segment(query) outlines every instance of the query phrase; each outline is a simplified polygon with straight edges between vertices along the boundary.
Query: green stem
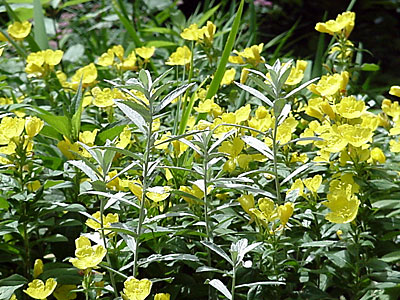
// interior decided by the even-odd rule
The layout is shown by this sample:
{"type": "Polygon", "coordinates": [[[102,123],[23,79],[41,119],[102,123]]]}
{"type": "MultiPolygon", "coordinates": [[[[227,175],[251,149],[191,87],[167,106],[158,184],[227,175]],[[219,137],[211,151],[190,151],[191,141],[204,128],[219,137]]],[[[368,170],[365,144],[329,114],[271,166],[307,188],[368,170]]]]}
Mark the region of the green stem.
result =
{"type": "Polygon", "coordinates": [[[235,298],[235,293],[236,277],[236,268],[234,265],[233,270],[233,276],[232,280],[231,295],[232,296],[231,299],[234,300],[235,298]]]}
{"type": "MultiPolygon", "coordinates": [[[[101,228],[100,233],[103,240],[104,246],[106,250],[106,259],[108,264],[112,269],[112,266],[108,248],[107,243],[106,237],[104,231],[104,203],[103,199],[100,199],[100,220],[101,228]]],[[[115,281],[114,274],[109,270],[108,270],[112,287],[113,287],[115,297],[117,298],[118,296],[118,292],[115,281]]]]}
{"type": "Polygon", "coordinates": [[[277,201],[278,205],[281,204],[280,185],[277,169],[277,157],[278,147],[276,138],[277,136],[278,122],[277,118],[279,117],[277,116],[275,116],[274,128],[273,137],[273,163],[275,178],[275,186],[277,198],[277,201]]]}
{"type": "Polygon", "coordinates": [[[138,254],[141,232],[142,234],[142,227],[145,215],[145,199],[148,187],[149,187],[148,177],[150,153],[152,145],[152,132],[153,114],[153,110],[151,100],[150,105],[149,111],[150,110],[151,119],[148,125],[147,135],[146,142],[146,149],[144,159],[143,177],[142,194],[140,206],[139,216],[139,220],[137,230],[137,234],[135,244],[134,258],[133,271],[133,276],[136,277],[138,266],[137,267],[138,258],[138,254]]]}

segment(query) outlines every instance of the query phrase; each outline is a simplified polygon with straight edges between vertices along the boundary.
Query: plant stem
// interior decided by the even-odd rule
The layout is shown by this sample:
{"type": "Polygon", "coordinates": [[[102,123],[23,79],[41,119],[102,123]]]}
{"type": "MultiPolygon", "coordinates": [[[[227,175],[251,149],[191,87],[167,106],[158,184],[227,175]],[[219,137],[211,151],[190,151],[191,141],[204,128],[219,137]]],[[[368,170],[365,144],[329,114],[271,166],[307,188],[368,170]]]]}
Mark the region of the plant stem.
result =
{"type": "Polygon", "coordinates": [[[233,270],[232,286],[231,289],[231,297],[232,295],[231,299],[234,300],[235,294],[236,277],[236,268],[234,265],[233,270]]]}
{"type": "Polygon", "coordinates": [[[275,178],[275,186],[277,198],[277,201],[278,205],[281,204],[280,186],[277,169],[277,157],[278,147],[276,139],[277,135],[278,123],[278,119],[277,121],[278,116],[275,116],[274,128],[273,135],[273,163],[275,178]]]}
{"type": "MultiPolygon", "coordinates": [[[[104,203],[103,199],[100,199],[100,220],[101,228],[100,232],[106,251],[106,258],[108,265],[112,268],[111,260],[109,254],[106,237],[104,231],[104,203]]],[[[115,297],[117,298],[118,296],[118,290],[117,290],[114,276],[114,272],[113,274],[110,270],[108,270],[112,287],[113,287],[115,297]]]]}
{"type": "Polygon", "coordinates": [[[150,153],[152,145],[152,134],[153,112],[152,103],[150,100],[150,107],[149,107],[151,118],[148,126],[146,142],[146,149],[144,157],[143,177],[142,194],[140,206],[139,216],[139,220],[137,230],[137,234],[135,242],[134,260],[133,269],[133,276],[136,277],[138,266],[137,267],[138,257],[138,253],[140,240],[140,236],[142,232],[142,227],[145,215],[145,199],[148,187],[149,187],[148,177],[150,153]]]}

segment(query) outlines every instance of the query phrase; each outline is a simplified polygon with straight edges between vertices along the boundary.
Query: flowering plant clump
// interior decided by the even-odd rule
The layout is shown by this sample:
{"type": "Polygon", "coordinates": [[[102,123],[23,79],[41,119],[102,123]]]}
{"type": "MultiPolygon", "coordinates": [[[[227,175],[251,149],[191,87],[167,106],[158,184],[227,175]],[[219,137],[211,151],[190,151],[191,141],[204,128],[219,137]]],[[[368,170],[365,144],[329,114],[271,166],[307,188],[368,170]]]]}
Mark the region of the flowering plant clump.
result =
{"type": "Polygon", "coordinates": [[[379,71],[379,65],[363,62],[370,52],[355,38],[362,22],[350,9],[325,22],[313,22],[314,32],[305,33],[310,45],[319,40],[318,49],[301,58],[294,45],[303,39],[295,30],[311,24],[297,24],[275,38],[261,33],[260,15],[272,21],[282,9],[281,4],[258,1],[221,1],[215,6],[207,0],[188,18],[173,1],[118,1],[35,1],[31,4],[0,4],[8,22],[0,31],[0,287],[0,300],[32,298],[81,299],[169,300],[182,299],[398,299],[400,161],[400,88],[397,77],[390,86],[370,87],[379,76],[367,76],[379,71]],[[324,49],[327,35],[331,41],[324,49]]]}

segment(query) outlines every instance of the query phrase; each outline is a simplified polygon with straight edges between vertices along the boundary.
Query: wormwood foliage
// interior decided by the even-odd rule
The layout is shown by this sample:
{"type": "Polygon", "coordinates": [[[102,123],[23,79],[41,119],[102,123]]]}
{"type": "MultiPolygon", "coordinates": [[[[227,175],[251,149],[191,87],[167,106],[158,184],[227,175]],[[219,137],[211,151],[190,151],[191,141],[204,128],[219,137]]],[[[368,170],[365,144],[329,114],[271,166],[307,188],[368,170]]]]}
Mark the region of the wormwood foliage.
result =
{"type": "Polygon", "coordinates": [[[35,1],[24,8],[3,2],[2,7],[11,21],[1,29],[0,69],[0,299],[122,299],[126,300],[217,299],[398,299],[400,295],[399,251],[400,143],[400,86],[383,87],[385,95],[372,96],[360,74],[379,70],[378,65],[361,63],[366,52],[358,42],[350,39],[352,31],[357,30],[356,13],[348,11],[331,20],[316,24],[314,34],[328,34],[333,40],[317,60],[323,62],[323,75],[311,78],[321,66],[310,60],[291,58],[269,51],[280,39],[251,44],[256,36],[243,25],[255,17],[253,7],[224,1],[213,7],[206,7],[187,19],[172,1],[116,1],[96,3],[88,1],[35,1]]]}

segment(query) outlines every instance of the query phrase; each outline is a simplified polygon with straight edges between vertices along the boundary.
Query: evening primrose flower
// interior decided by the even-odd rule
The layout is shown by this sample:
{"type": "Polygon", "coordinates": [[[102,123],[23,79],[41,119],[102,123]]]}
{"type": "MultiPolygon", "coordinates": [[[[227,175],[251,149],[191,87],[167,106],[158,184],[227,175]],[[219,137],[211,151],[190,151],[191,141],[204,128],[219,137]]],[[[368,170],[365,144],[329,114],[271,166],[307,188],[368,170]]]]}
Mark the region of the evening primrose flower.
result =
{"type": "Polygon", "coordinates": [[[258,205],[259,209],[254,208],[250,208],[249,211],[254,214],[264,227],[268,227],[268,223],[272,222],[278,218],[278,213],[277,208],[274,202],[269,198],[264,198],[258,199],[258,205]]]}
{"type": "MultiPolygon", "coordinates": [[[[95,212],[92,216],[95,220],[88,218],[85,224],[89,227],[95,230],[97,230],[101,228],[101,218],[100,211],[95,212]]],[[[119,217],[117,213],[111,214],[113,213],[108,213],[107,216],[103,215],[103,226],[106,227],[110,227],[112,223],[116,223],[119,222],[119,217]]],[[[109,230],[105,230],[103,233],[108,234],[112,232],[109,230]]]]}
{"type": "Polygon", "coordinates": [[[25,22],[15,22],[12,24],[8,26],[8,30],[7,31],[9,35],[13,38],[17,40],[21,40],[27,37],[29,34],[31,30],[32,24],[27,21],[23,21],[25,22]]]}
{"type": "Polygon", "coordinates": [[[285,227],[288,222],[289,219],[292,215],[294,210],[294,203],[290,202],[286,202],[284,205],[280,205],[277,210],[278,216],[282,226],[285,227]]]}
{"type": "Polygon", "coordinates": [[[336,20],[330,20],[324,23],[320,22],[316,24],[315,29],[320,32],[325,33],[327,33],[331,35],[342,33],[347,37],[349,36],[351,32],[354,27],[355,21],[355,13],[353,12],[347,11],[337,16],[336,20]]]}
{"type": "Polygon", "coordinates": [[[374,162],[385,163],[386,159],[384,152],[379,148],[378,147],[374,147],[371,151],[371,157],[374,162]]]}
{"type": "Polygon", "coordinates": [[[303,180],[304,185],[306,186],[308,190],[312,192],[314,194],[316,194],[322,182],[322,176],[320,175],[316,175],[312,178],[308,178],[303,180]]]}
{"type": "Polygon", "coordinates": [[[236,71],[234,68],[230,68],[232,69],[227,69],[225,72],[220,84],[221,86],[223,85],[227,85],[231,84],[234,80],[235,79],[236,71]]]}
{"type": "Polygon", "coordinates": [[[155,51],[155,47],[153,46],[149,47],[144,47],[136,48],[135,50],[136,54],[143,58],[144,60],[148,60],[153,56],[155,51]]]}
{"type": "Polygon", "coordinates": [[[352,119],[359,118],[364,112],[366,108],[363,100],[358,100],[353,96],[348,96],[350,97],[345,97],[341,99],[340,104],[339,102],[336,106],[336,112],[342,116],[343,117],[348,119],[352,119]]]}
{"type": "Polygon", "coordinates": [[[392,86],[390,89],[389,94],[392,95],[399,97],[400,97],[400,86],[392,86]]]}
{"type": "Polygon", "coordinates": [[[304,73],[307,66],[307,62],[303,60],[297,60],[296,62],[296,66],[291,68],[291,71],[289,76],[285,83],[285,84],[290,85],[296,85],[301,82],[304,76],[304,73]]]}
{"type": "Polygon", "coordinates": [[[330,75],[325,75],[321,77],[317,84],[310,84],[307,88],[312,92],[323,97],[335,95],[338,92],[346,89],[349,77],[349,72],[345,71],[340,74],[334,73],[336,74],[330,75]]]}
{"type": "Polygon", "coordinates": [[[46,283],[39,279],[36,279],[29,283],[27,290],[22,290],[32,298],[40,300],[45,299],[52,294],[55,289],[57,285],[57,283],[55,279],[54,278],[50,278],[46,280],[46,283]]]}
{"type": "Polygon", "coordinates": [[[42,129],[44,125],[44,124],[43,120],[33,116],[34,117],[27,117],[25,120],[25,130],[28,136],[32,138],[38,134],[42,129]]]}
{"type": "Polygon", "coordinates": [[[234,53],[237,55],[233,56],[229,56],[229,62],[236,64],[243,64],[248,63],[254,66],[256,66],[260,63],[265,61],[265,60],[261,55],[261,53],[263,49],[264,44],[262,43],[258,45],[253,45],[250,47],[244,49],[243,51],[239,52],[235,50],[234,53]]]}
{"type": "Polygon", "coordinates": [[[199,29],[197,24],[195,23],[193,24],[191,24],[187,29],[186,27],[180,35],[183,39],[188,40],[196,41],[199,40],[202,34],[202,30],[199,29]]]}
{"type": "Polygon", "coordinates": [[[85,87],[89,86],[95,83],[98,75],[97,70],[93,62],[77,70],[71,79],[71,84],[70,84],[73,89],[77,89],[79,85],[81,79],[82,77],[82,86],[85,87]]]}
{"type": "Polygon", "coordinates": [[[0,126],[0,144],[8,144],[11,139],[17,137],[18,137],[23,133],[25,125],[25,120],[21,118],[15,117],[16,118],[10,117],[4,117],[1,119],[0,126]]]}
{"type": "Polygon", "coordinates": [[[143,300],[150,294],[152,283],[151,281],[147,279],[143,279],[139,280],[131,276],[126,281],[125,279],[123,293],[122,295],[124,299],[135,300],[143,300]]]}
{"type": "Polygon", "coordinates": [[[191,60],[192,54],[190,50],[187,46],[182,46],[184,47],[178,47],[175,52],[171,54],[167,61],[164,63],[167,65],[185,65],[189,64],[191,60]]]}
{"type": "Polygon", "coordinates": [[[36,259],[34,263],[33,277],[36,278],[41,274],[43,273],[43,261],[40,259],[36,259]]]}
{"type": "Polygon", "coordinates": [[[181,191],[191,195],[194,197],[184,196],[180,196],[189,204],[199,204],[201,199],[204,197],[204,193],[197,185],[193,184],[192,185],[191,187],[187,186],[180,186],[179,191],[181,191]],[[198,198],[199,200],[199,201],[197,200],[198,198]]]}
{"type": "Polygon", "coordinates": [[[325,217],[329,222],[341,224],[352,222],[356,218],[358,210],[360,204],[360,200],[356,196],[351,193],[351,185],[347,185],[342,189],[338,189],[332,193],[330,192],[327,197],[329,201],[322,202],[322,204],[328,207],[331,211],[325,217]]]}
{"type": "Polygon", "coordinates": [[[255,205],[254,196],[251,194],[247,195],[243,195],[237,199],[244,211],[248,213],[253,219],[253,214],[250,210],[253,208],[255,208],[255,205]]]}
{"type": "Polygon", "coordinates": [[[392,117],[394,121],[397,121],[400,117],[400,105],[398,101],[393,102],[388,99],[384,99],[381,106],[383,112],[392,117]]]}
{"type": "Polygon", "coordinates": [[[103,53],[98,59],[97,64],[101,66],[107,67],[108,66],[112,66],[114,63],[114,55],[115,57],[114,51],[113,51],[110,49],[108,49],[107,52],[103,53]]]}
{"type": "Polygon", "coordinates": [[[69,259],[69,262],[73,264],[76,268],[84,270],[90,268],[95,268],[102,261],[105,256],[107,252],[105,248],[101,245],[96,245],[92,247],[90,240],[86,237],[82,236],[75,240],[76,249],[75,254],[76,258],[69,259]]]}
{"type": "Polygon", "coordinates": [[[170,300],[170,294],[166,293],[159,293],[154,296],[154,300],[170,300]]]}

